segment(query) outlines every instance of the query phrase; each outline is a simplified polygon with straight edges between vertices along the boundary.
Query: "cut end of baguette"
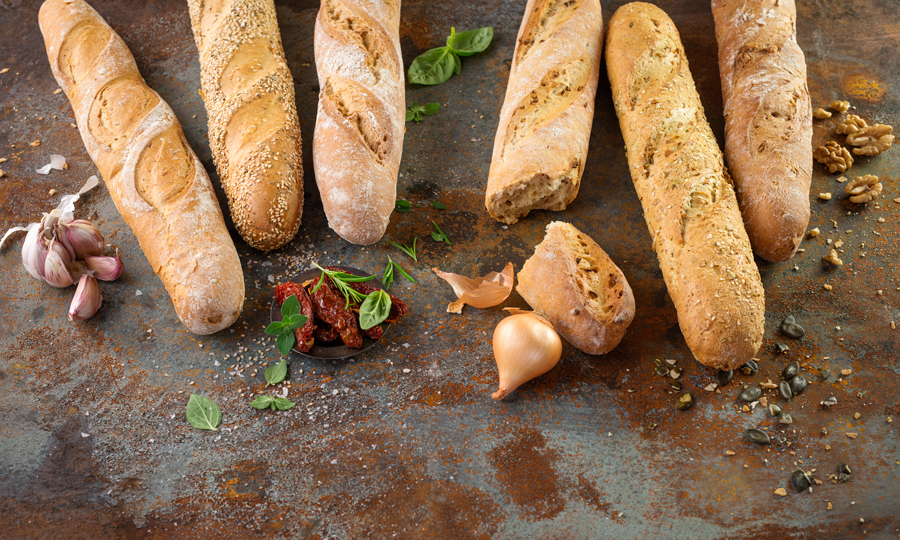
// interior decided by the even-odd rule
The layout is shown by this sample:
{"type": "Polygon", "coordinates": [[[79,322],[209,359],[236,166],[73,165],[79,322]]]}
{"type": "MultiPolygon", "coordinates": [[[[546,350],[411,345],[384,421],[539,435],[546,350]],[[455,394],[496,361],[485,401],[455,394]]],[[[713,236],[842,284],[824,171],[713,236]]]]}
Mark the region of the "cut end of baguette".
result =
{"type": "MultiPolygon", "coordinates": [[[[592,316],[599,321],[609,318],[614,311],[617,304],[623,296],[625,291],[619,284],[619,276],[607,261],[598,261],[594,256],[589,244],[592,240],[570,224],[559,222],[550,224],[559,228],[564,236],[568,248],[575,259],[575,270],[572,275],[572,279],[582,301],[592,316]]],[[[613,316],[621,319],[615,322],[623,322],[628,314],[620,313],[613,316]]]]}
{"type": "Polygon", "coordinates": [[[526,180],[515,183],[489,196],[487,209],[493,218],[507,224],[514,224],[534,210],[541,210],[562,211],[573,200],[577,194],[580,181],[580,176],[577,164],[570,171],[552,178],[548,175],[543,173],[536,174],[526,180]]]}

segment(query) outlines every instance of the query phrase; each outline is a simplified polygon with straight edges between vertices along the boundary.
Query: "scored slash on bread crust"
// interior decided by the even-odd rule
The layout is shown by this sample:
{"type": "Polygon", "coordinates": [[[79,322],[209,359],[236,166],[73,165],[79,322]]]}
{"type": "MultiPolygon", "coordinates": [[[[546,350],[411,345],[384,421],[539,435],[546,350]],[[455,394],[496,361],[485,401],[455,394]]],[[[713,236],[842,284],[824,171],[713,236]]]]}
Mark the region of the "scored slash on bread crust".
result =
{"type": "Polygon", "coordinates": [[[181,127],[170,108],[142,79],[133,57],[124,42],[91,7],[81,0],[47,0],[40,8],[39,21],[54,76],[72,104],[78,127],[87,150],[103,176],[112,199],[125,221],[133,231],[154,271],[161,279],[173,301],[179,319],[195,334],[210,334],[230,326],[240,314],[244,299],[244,285],[241,265],[208,177],[202,165],[185,140],[181,127]]]}
{"type": "Polygon", "coordinates": [[[746,228],[754,251],[764,259],[774,262],[786,261],[794,255],[805,233],[810,218],[809,195],[812,171],[812,115],[804,55],[796,40],[796,10],[794,0],[767,1],[759,0],[711,0],[718,44],[725,119],[725,155],[732,175],[746,228]]]}
{"type": "Polygon", "coordinates": [[[201,94],[208,112],[210,145],[214,161],[227,197],[232,218],[239,233],[251,247],[266,251],[281,247],[292,239],[300,226],[303,202],[303,177],[300,129],[296,110],[293,80],[285,60],[273,0],[188,0],[192,29],[199,52],[201,69],[201,94]]]}
{"type": "Polygon", "coordinates": [[[603,25],[599,0],[529,0],[519,32],[494,147],[485,198],[485,205],[491,216],[504,223],[513,224],[534,209],[563,210],[577,195],[587,153],[603,44],[603,25]]]}
{"type": "Polygon", "coordinates": [[[764,300],[762,284],[721,152],[706,119],[676,27],[665,13],[653,5],[637,2],[620,7],[611,19],[607,33],[606,58],[613,99],[626,146],[631,175],[641,203],[668,291],[676,308],[679,324],[690,350],[701,363],[720,369],[734,369],[752,358],[761,345],[764,320],[764,300]]]}
{"type": "Polygon", "coordinates": [[[550,320],[557,332],[578,349],[588,354],[597,355],[609,352],[620,342],[635,314],[635,304],[632,291],[624,275],[603,250],[589,237],[570,224],[562,222],[552,222],[547,225],[545,238],[535,249],[534,255],[526,261],[518,276],[519,283],[516,290],[536,312],[550,320]]]}
{"type": "Polygon", "coordinates": [[[316,180],[330,227],[346,240],[356,244],[370,244],[379,240],[386,230],[396,199],[396,185],[402,151],[405,126],[405,100],[404,77],[399,41],[400,0],[384,0],[369,2],[358,0],[323,0],[315,23],[315,57],[320,89],[318,110],[313,142],[313,158],[316,180]]]}

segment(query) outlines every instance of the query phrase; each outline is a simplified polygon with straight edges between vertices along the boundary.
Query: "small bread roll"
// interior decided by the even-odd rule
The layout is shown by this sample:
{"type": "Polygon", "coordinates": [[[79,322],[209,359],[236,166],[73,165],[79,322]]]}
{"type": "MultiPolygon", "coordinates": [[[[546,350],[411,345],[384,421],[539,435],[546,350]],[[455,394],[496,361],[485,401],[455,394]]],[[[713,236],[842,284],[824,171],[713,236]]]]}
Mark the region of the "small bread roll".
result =
{"type": "Polygon", "coordinates": [[[557,332],[578,349],[588,354],[597,355],[607,353],[617,346],[634,316],[635,306],[632,290],[623,274],[598,244],[569,223],[552,222],[547,226],[545,238],[535,249],[534,255],[526,261],[518,276],[519,283],[516,290],[536,312],[550,320],[557,332]]]}

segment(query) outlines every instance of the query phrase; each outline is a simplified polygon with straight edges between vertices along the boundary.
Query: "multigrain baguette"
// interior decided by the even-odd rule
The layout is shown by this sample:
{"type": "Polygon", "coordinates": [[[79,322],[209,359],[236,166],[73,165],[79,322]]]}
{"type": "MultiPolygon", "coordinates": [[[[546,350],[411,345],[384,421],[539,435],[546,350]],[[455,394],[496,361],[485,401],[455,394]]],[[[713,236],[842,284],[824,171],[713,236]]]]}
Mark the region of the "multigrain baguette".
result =
{"type": "Polygon", "coordinates": [[[614,103],[626,146],[631,175],[640,200],[668,291],[676,308],[679,324],[690,350],[701,363],[720,369],[734,369],[752,358],[761,345],[764,320],[764,296],[760,278],[723,157],[705,117],[675,25],[663,11],[653,5],[635,2],[619,8],[610,21],[607,34],[606,59],[614,103]]]}
{"type": "Polygon", "coordinates": [[[603,42],[603,25],[599,0],[529,0],[520,28],[494,146],[485,199],[485,205],[491,216],[501,222],[513,224],[533,210],[563,210],[577,195],[588,149],[603,42]]]}
{"type": "Polygon", "coordinates": [[[405,98],[403,66],[399,40],[400,0],[322,0],[315,26],[315,57],[320,88],[318,111],[313,143],[313,157],[316,180],[330,227],[346,240],[355,244],[372,244],[383,236],[395,205],[397,176],[402,152],[405,123],[405,98]]]}
{"type": "Polygon", "coordinates": [[[266,251],[281,247],[293,238],[300,225],[303,202],[303,177],[300,129],[296,110],[293,80],[285,60],[273,0],[188,0],[192,29],[199,52],[201,71],[201,93],[208,112],[209,141],[216,167],[227,197],[232,218],[240,234],[251,247],[266,251]]]}
{"type": "Polygon", "coordinates": [[[114,203],[137,238],[148,260],[170,294],[178,316],[188,329],[197,334],[210,334],[229,326],[236,320],[243,306],[244,286],[241,265],[208,177],[202,165],[185,140],[181,127],[170,108],[144,81],[127,46],[98,13],[81,0],[47,0],[40,9],[39,20],[53,74],[71,102],[79,129],[88,152],[102,174],[114,203]]]}
{"type": "Polygon", "coordinates": [[[549,320],[560,335],[575,347],[588,354],[597,355],[607,353],[617,346],[634,316],[635,308],[633,293],[622,272],[601,248],[589,237],[570,224],[562,222],[551,222],[546,228],[546,235],[518,274],[517,291],[536,312],[549,320]]]}
{"type": "Polygon", "coordinates": [[[812,170],[812,111],[808,88],[804,55],[796,40],[796,10],[794,0],[712,0],[723,94],[725,123],[725,154],[734,182],[746,229],[755,252],[764,259],[774,262],[786,261],[794,255],[805,233],[810,217],[809,195],[812,170]]]}

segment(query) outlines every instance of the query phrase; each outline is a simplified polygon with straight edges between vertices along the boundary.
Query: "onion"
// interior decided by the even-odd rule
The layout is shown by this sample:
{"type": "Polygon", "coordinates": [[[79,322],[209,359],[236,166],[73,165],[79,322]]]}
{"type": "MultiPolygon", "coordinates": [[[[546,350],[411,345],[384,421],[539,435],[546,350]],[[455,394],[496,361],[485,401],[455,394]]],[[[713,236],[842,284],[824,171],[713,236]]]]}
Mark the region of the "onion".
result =
{"type": "Polygon", "coordinates": [[[516,310],[514,314],[502,320],[495,329],[493,337],[493,348],[499,375],[499,389],[491,395],[494,400],[501,400],[522,384],[547,372],[557,364],[561,356],[562,348],[561,339],[548,320],[532,312],[516,310]]]}
{"type": "Polygon", "coordinates": [[[472,279],[457,274],[439,271],[436,267],[432,269],[436,274],[450,284],[458,298],[457,302],[453,303],[448,311],[459,313],[463,304],[468,304],[477,308],[485,308],[495,306],[503,302],[511,293],[514,282],[514,268],[512,263],[508,263],[501,273],[491,272],[485,276],[472,279]],[[459,311],[451,310],[454,305],[459,306],[459,311]]]}

